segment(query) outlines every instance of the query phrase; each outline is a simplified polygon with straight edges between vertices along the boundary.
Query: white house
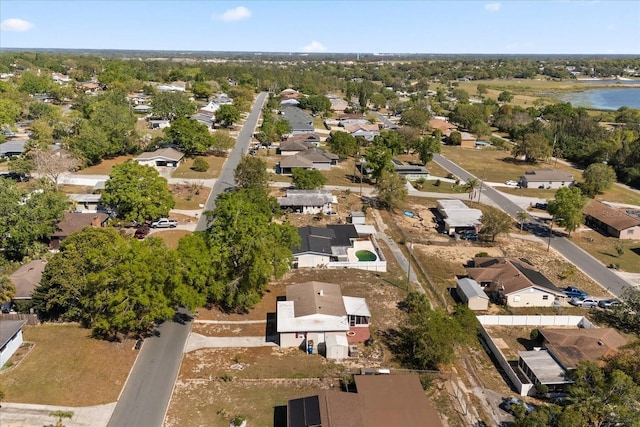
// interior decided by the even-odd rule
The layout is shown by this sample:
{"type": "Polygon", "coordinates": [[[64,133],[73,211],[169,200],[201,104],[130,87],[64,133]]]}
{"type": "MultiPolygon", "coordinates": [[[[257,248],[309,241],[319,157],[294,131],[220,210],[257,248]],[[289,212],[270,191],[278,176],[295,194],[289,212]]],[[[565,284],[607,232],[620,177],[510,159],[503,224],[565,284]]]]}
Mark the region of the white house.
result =
{"type": "Polygon", "coordinates": [[[297,347],[315,354],[319,353],[323,354],[328,358],[335,358],[339,359],[347,357],[348,336],[356,335],[350,332],[351,328],[368,328],[371,314],[364,298],[343,297],[340,286],[336,284],[312,281],[288,286],[286,290],[286,300],[277,302],[277,330],[281,347],[297,347]]]}
{"type": "Polygon", "coordinates": [[[0,369],[7,362],[23,342],[22,327],[26,322],[25,320],[3,320],[0,324],[0,369]]]}
{"type": "Polygon", "coordinates": [[[154,167],[170,167],[175,168],[179,167],[180,162],[184,155],[183,153],[171,147],[156,150],[152,152],[145,152],[134,159],[138,164],[154,167]]]}
{"type": "Polygon", "coordinates": [[[286,196],[277,198],[279,204],[281,208],[298,213],[307,214],[317,214],[319,213],[328,214],[332,213],[332,208],[333,204],[337,204],[337,198],[328,190],[307,190],[291,189],[286,191],[286,196]]]}

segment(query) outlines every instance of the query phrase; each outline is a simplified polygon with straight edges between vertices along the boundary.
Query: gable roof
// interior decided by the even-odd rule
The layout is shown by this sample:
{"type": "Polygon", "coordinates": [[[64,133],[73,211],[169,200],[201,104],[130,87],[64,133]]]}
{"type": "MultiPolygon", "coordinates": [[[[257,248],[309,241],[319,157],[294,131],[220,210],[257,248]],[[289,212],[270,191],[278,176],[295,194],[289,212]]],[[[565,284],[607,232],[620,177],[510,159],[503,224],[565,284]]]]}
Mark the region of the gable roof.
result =
{"type": "Polygon", "coordinates": [[[329,427],[378,427],[401,426],[424,427],[439,427],[443,425],[437,412],[427,397],[416,374],[402,375],[354,375],[357,393],[342,392],[331,390],[321,390],[317,394],[288,400],[288,427],[324,426],[329,427]]]}
{"type": "Polygon", "coordinates": [[[334,197],[330,190],[287,190],[286,197],[278,197],[277,199],[280,206],[322,206],[333,201],[334,197]]]}
{"type": "Polygon", "coordinates": [[[28,299],[32,297],[33,290],[39,285],[42,275],[47,263],[47,260],[35,260],[21,266],[19,269],[9,276],[10,282],[15,286],[16,290],[14,295],[14,299],[28,299]]]}
{"type": "Polygon", "coordinates": [[[147,161],[157,159],[164,159],[172,161],[180,161],[184,157],[184,153],[170,147],[165,148],[161,148],[151,152],[144,152],[137,157],[136,156],[136,161],[147,161]]]}
{"type": "Polygon", "coordinates": [[[332,254],[332,247],[346,247],[351,246],[351,239],[355,239],[359,237],[356,227],[352,224],[335,224],[329,225],[325,228],[310,226],[300,227],[298,230],[301,240],[301,245],[299,249],[295,248],[293,250],[294,254],[309,252],[330,255],[332,254]]]}
{"type": "Polygon", "coordinates": [[[557,287],[545,276],[537,270],[526,260],[522,258],[510,257],[477,257],[473,259],[473,267],[467,267],[466,270],[468,275],[477,282],[489,282],[502,287],[505,295],[535,286],[544,291],[560,296],[564,295],[561,289],[557,287]]]}
{"type": "Polygon", "coordinates": [[[0,144],[0,157],[11,155],[21,154],[24,153],[27,140],[21,140],[19,141],[11,141],[0,144]]]}
{"type": "Polygon", "coordinates": [[[288,121],[291,126],[292,131],[313,132],[314,128],[312,118],[300,108],[293,106],[283,106],[281,110],[281,114],[283,115],[284,119],[288,121]]]}
{"type": "Polygon", "coordinates": [[[293,155],[291,156],[284,156],[280,159],[279,164],[280,168],[293,168],[297,167],[306,168],[312,168],[314,163],[310,160],[305,158],[298,155],[293,155]]]}
{"type": "Polygon", "coordinates": [[[611,207],[599,201],[591,200],[587,205],[584,210],[585,215],[593,218],[600,222],[605,224],[615,230],[620,231],[633,227],[640,226],[640,220],[629,215],[625,211],[611,207]]]}
{"type": "Polygon", "coordinates": [[[5,345],[19,332],[22,327],[26,322],[26,320],[3,320],[0,324],[0,348],[4,348],[5,345]]]}
{"type": "Polygon", "coordinates": [[[546,342],[546,347],[563,366],[566,369],[574,369],[580,361],[586,360],[597,362],[618,352],[618,348],[626,344],[628,340],[612,328],[581,328],[579,329],[540,329],[540,333],[544,338],[546,342]]]}
{"type": "Polygon", "coordinates": [[[319,142],[320,140],[320,136],[314,132],[309,132],[307,133],[303,133],[299,134],[291,135],[285,140],[288,141],[300,141],[311,142],[309,141],[319,142]]]}
{"type": "MultiPolygon", "coordinates": [[[[278,150],[281,152],[287,152],[291,151],[300,152],[306,151],[307,149],[315,147],[315,144],[302,140],[291,140],[291,138],[286,141],[281,142],[278,150]]],[[[306,135],[308,134],[303,134],[306,135]]]]}
{"type": "Polygon", "coordinates": [[[104,213],[75,213],[77,212],[69,213],[69,212],[65,214],[64,220],[56,224],[56,229],[52,235],[54,237],[66,237],[89,226],[93,226],[98,227],[102,226],[109,217],[109,215],[104,213]]]}
{"type": "Polygon", "coordinates": [[[470,299],[476,297],[489,300],[489,298],[476,281],[472,279],[468,278],[462,278],[457,280],[457,287],[463,292],[466,297],[470,299]]]}
{"type": "Polygon", "coordinates": [[[286,297],[287,301],[293,301],[294,305],[294,313],[295,317],[301,317],[316,314],[322,314],[332,316],[346,316],[346,311],[342,297],[341,289],[339,285],[330,283],[313,281],[298,284],[286,286],[286,297]]]}
{"type": "Polygon", "coordinates": [[[527,171],[521,178],[525,179],[529,182],[554,182],[558,181],[565,182],[574,182],[574,176],[566,172],[558,170],[546,169],[537,169],[539,170],[527,171]]]}

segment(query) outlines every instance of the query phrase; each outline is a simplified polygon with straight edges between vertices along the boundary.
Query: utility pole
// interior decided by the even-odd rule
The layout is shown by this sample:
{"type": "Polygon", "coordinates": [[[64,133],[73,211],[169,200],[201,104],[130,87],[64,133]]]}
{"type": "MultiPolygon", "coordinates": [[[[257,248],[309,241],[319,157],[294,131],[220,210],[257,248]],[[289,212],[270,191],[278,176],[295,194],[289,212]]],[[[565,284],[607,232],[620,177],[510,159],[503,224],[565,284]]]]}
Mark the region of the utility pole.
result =
{"type": "Polygon", "coordinates": [[[413,247],[413,238],[409,246],[408,269],[407,276],[407,291],[409,291],[410,282],[411,266],[411,259],[413,247]]]}
{"type": "Polygon", "coordinates": [[[552,216],[551,222],[549,228],[548,244],[547,248],[547,252],[549,252],[552,235],[552,229],[555,216],[552,216]]]}
{"type": "Polygon", "coordinates": [[[480,203],[480,201],[482,189],[486,175],[486,168],[484,168],[483,171],[483,177],[480,183],[478,194],[478,201],[476,202],[480,203]]]}

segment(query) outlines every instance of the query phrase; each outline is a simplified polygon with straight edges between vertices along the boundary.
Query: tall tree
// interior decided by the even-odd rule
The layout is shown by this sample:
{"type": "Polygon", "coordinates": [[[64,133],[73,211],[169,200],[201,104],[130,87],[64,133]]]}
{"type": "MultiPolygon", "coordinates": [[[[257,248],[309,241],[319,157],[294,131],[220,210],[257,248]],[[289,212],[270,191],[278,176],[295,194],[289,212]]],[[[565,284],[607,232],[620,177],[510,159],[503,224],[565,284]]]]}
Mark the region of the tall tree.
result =
{"type": "Polygon", "coordinates": [[[48,188],[41,188],[37,191],[29,192],[18,187],[12,180],[0,178],[0,210],[2,214],[0,218],[0,254],[7,259],[20,261],[27,255],[37,253],[34,249],[34,245],[39,241],[48,238],[55,229],[54,224],[62,218],[64,213],[70,205],[68,198],[65,194],[48,188]]]}
{"type": "Polygon", "coordinates": [[[497,208],[488,206],[480,219],[482,226],[480,233],[481,235],[489,237],[492,242],[496,240],[494,239],[500,234],[507,234],[511,230],[512,224],[512,220],[510,216],[497,208]]]}
{"type": "Polygon", "coordinates": [[[534,163],[538,161],[543,161],[549,158],[552,153],[552,148],[547,139],[542,133],[524,133],[519,141],[518,140],[512,150],[512,154],[517,157],[520,156],[524,157],[527,162],[534,163]]]}
{"type": "Polygon", "coordinates": [[[216,113],[215,112],[215,117],[217,121],[221,122],[224,127],[228,127],[232,125],[240,119],[240,112],[235,105],[222,105],[216,113]]]}
{"type": "Polygon", "coordinates": [[[376,191],[377,199],[389,210],[393,211],[401,206],[405,202],[408,195],[408,192],[405,178],[399,174],[383,171],[376,183],[376,191]]]}
{"type": "Polygon", "coordinates": [[[167,142],[177,145],[185,154],[191,156],[196,154],[200,154],[205,152],[215,144],[215,138],[210,134],[206,125],[200,123],[196,120],[184,117],[179,117],[168,127],[163,130],[167,142]]]}
{"type": "Polygon", "coordinates": [[[269,178],[266,163],[258,157],[247,155],[245,155],[240,161],[234,173],[235,184],[237,188],[248,189],[252,188],[264,190],[268,189],[268,182],[269,178]]]}
{"type": "Polygon", "coordinates": [[[392,160],[393,156],[391,150],[384,146],[380,145],[375,145],[367,150],[364,156],[366,160],[364,167],[376,181],[385,171],[389,172],[393,172],[392,160]]]}
{"type": "Polygon", "coordinates": [[[615,170],[611,166],[600,163],[595,163],[590,165],[584,170],[583,175],[584,182],[581,186],[585,193],[592,196],[603,193],[605,191],[615,182],[616,178],[615,170]]]}
{"type": "Polygon", "coordinates": [[[324,187],[327,180],[325,176],[318,170],[308,170],[299,168],[295,168],[292,172],[292,181],[294,185],[297,189],[318,189],[324,187]]]}
{"type": "Polygon", "coordinates": [[[339,158],[343,160],[351,156],[355,155],[358,149],[358,143],[355,137],[348,133],[343,131],[336,131],[331,133],[331,135],[327,142],[327,146],[328,145],[332,153],[336,154],[339,158]]]}
{"type": "Polygon", "coordinates": [[[174,198],[167,185],[167,180],[159,175],[157,170],[149,166],[145,166],[130,161],[114,166],[110,175],[110,179],[106,181],[105,188],[102,194],[102,203],[114,209],[118,218],[128,221],[136,221],[141,222],[162,217],[166,217],[175,204],[174,198]]]}
{"type": "Polygon", "coordinates": [[[158,117],[169,120],[174,120],[179,117],[184,117],[196,112],[196,105],[186,94],[178,92],[159,92],[154,98],[151,104],[152,108],[153,114],[158,117]]]}
{"type": "Polygon", "coordinates": [[[441,145],[440,141],[436,138],[427,136],[419,140],[417,144],[416,150],[419,156],[421,162],[426,165],[430,161],[433,159],[433,153],[440,153],[441,149],[441,145]]]}
{"type": "Polygon", "coordinates": [[[79,166],[80,162],[70,154],[61,151],[53,152],[48,149],[43,150],[33,150],[29,156],[33,162],[33,168],[35,172],[48,179],[52,182],[56,189],[58,188],[60,179],[63,174],[73,170],[79,166]]]}
{"type": "Polygon", "coordinates": [[[555,199],[548,201],[548,211],[556,221],[560,221],[563,227],[568,231],[569,235],[581,225],[584,221],[584,217],[583,210],[588,199],[583,195],[581,190],[577,187],[562,187],[557,190],[555,194],[555,199]]]}

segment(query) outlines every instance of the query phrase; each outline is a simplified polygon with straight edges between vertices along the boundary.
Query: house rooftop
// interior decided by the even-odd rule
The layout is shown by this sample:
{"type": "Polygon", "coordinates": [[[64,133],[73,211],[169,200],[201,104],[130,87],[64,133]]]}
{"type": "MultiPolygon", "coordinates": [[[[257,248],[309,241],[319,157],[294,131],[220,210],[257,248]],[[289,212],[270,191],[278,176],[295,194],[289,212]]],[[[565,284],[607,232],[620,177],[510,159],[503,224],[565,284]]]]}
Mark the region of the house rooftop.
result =
{"type": "Polygon", "coordinates": [[[582,328],[578,329],[540,329],[540,333],[544,338],[546,342],[545,346],[549,350],[565,369],[574,369],[580,361],[587,360],[595,362],[599,362],[604,358],[616,354],[619,348],[627,343],[627,339],[624,337],[613,328],[582,328]]]}
{"type": "Polygon", "coordinates": [[[342,297],[341,289],[339,285],[330,283],[313,281],[287,286],[286,295],[287,301],[294,301],[294,307],[295,317],[301,317],[316,314],[322,314],[332,316],[344,316],[347,314],[342,297]]]}
{"type": "Polygon", "coordinates": [[[279,205],[283,207],[290,206],[322,206],[328,203],[334,202],[334,197],[330,190],[287,190],[286,197],[279,197],[277,198],[279,205]]]}
{"type": "Polygon", "coordinates": [[[167,159],[173,161],[179,161],[184,157],[184,153],[170,147],[166,148],[162,148],[151,152],[144,152],[137,157],[136,156],[136,160],[141,161],[146,161],[156,159],[167,159]]]}
{"type": "Polygon", "coordinates": [[[354,375],[357,393],[352,393],[329,390],[321,390],[317,394],[288,400],[288,427],[328,426],[333,427],[380,427],[401,426],[424,427],[439,427],[443,425],[437,412],[424,393],[417,375],[354,375]]]}
{"type": "Polygon", "coordinates": [[[65,213],[64,220],[56,224],[56,231],[51,235],[54,237],[66,237],[89,226],[101,226],[109,217],[109,215],[104,213],[68,213],[65,213]]]}
{"type": "Polygon", "coordinates": [[[624,210],[615,208],[607,205],[599,201],[591,200],[587,205],[584,210],[585,215],[589,216],[597,220],[618,231],[621,231],[633,227],[640,226],[640,220],[627,214],[624,210]]]}
{"type": "Polygon", "coordinates": [[[26,322],[26,320],[3,320],[0,324],[0,348],[4,348],[5,345],[19,332],[22,327],[26,322]]]}
{"type": "Polygon", "coordinates": [[[39,285],[42,275],[47,263],[47,260],[35,260],[21,266],[19,269],[9,276],[10,282],[14,285],[16,290],[13,299],[30,299],[35,288],[39,285]]]}
{"type": "Polygon", "coordinates": [[[545,169],[539,169],[537,170],[529,171],[525,172],[525,175],[521,177],[525,179],[529,182],[553,182],[557,181],[568,182],[573,182],[575,177],[567,172],[559,170],[545,169]]]}
{"type": "Polygon", "coordinates": [[[539,382],[546,385],[559,384],[565,384],[570,382],[563,367],[545,350],[538,351],[522,351],[518,352],[519,357],[524,361],[539,382]]]}
{"type": "Polygon", "coordinates": [[[483,299],[490,299],[487,295],[475,280],[468,278],[462,278],[457,280],[457,286],[468,298],[479,297],[483,299]]]}

